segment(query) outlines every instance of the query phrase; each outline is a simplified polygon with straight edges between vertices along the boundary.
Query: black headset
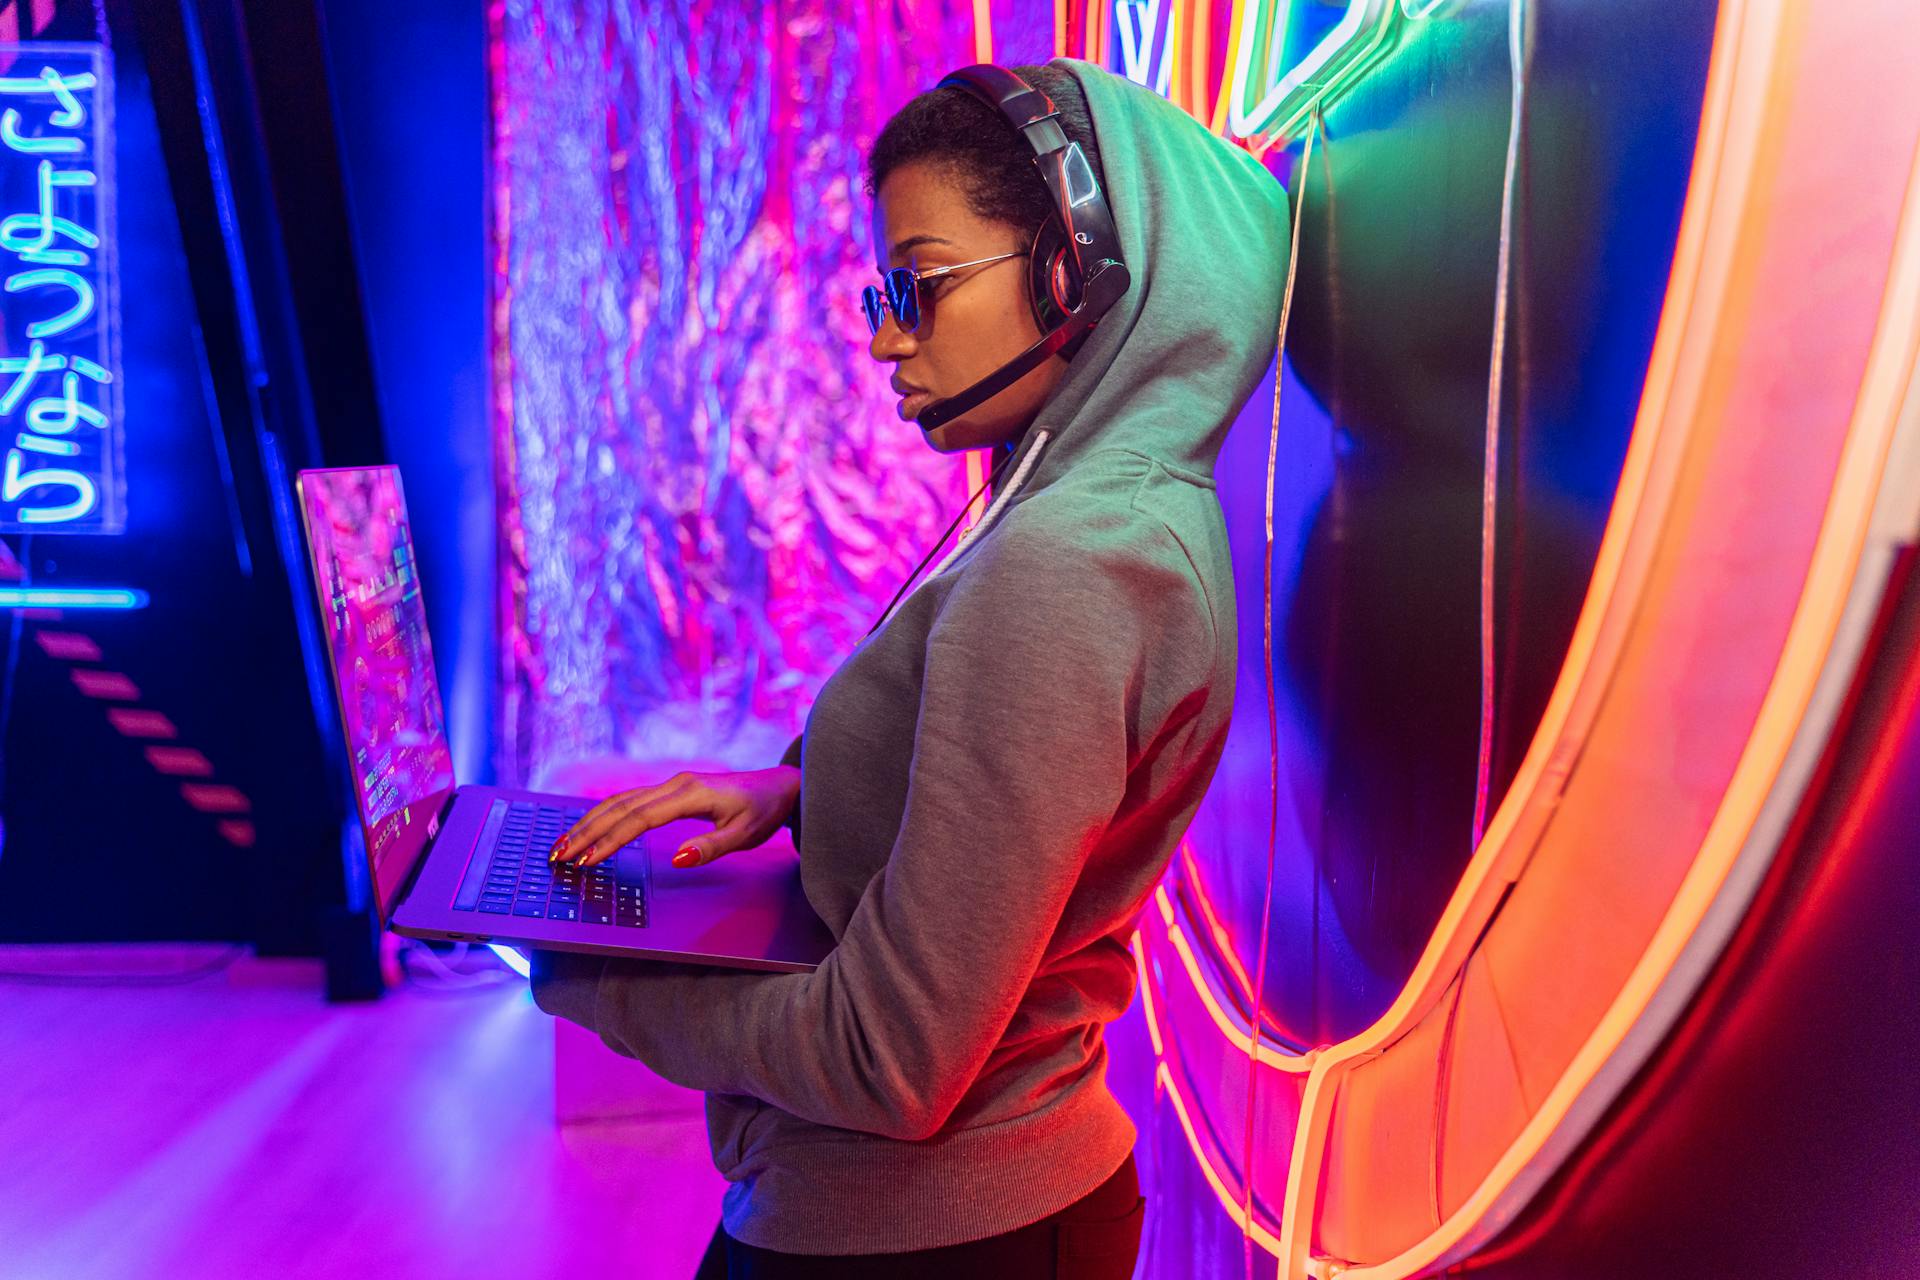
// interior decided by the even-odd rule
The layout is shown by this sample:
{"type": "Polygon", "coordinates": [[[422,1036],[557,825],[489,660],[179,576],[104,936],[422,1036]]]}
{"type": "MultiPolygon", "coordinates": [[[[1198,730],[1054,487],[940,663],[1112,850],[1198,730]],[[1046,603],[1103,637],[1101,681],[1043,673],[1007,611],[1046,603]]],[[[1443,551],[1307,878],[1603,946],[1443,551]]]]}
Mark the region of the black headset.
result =
{"type": "Polygon", "coordinates": [[[1008,363],[958,393],[924,406],[914,420],[928,432],[967,412],[1008,387],[1057,351],[1071,359],[1096,323],[1127,290],[1131,282],[1105,195],[1080,145],[1065,138],[1053,100],[1014,72],[992,64],[975,64],[948,74],[937,85],[964,90],[999,111],[1025,140],[1057,207],[1036,233],[1029,257],[1029,294],[1041,339],[1008,363]]]}

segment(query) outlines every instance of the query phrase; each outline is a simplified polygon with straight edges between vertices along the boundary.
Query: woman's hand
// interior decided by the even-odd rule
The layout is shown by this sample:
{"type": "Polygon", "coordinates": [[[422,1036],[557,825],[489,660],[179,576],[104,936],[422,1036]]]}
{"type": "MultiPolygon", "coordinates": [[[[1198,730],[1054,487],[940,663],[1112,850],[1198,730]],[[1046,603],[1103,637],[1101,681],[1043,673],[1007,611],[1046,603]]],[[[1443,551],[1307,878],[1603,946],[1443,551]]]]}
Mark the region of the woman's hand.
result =
{"type": "Polygon", "coordinates": [[[801,773],[796,767],[781,765],[750,772],[700,774],[682,771],[660,784],[616,794],[598,804],[555,843],[549,861],[587,867],[605,860],[644,832],[681,818],[704,817],[715,823],[714,832],[685,841],[672,860],[675,867],[696,867],[733,851],[761,845],[786,821],[798,799],[801,773]]]}

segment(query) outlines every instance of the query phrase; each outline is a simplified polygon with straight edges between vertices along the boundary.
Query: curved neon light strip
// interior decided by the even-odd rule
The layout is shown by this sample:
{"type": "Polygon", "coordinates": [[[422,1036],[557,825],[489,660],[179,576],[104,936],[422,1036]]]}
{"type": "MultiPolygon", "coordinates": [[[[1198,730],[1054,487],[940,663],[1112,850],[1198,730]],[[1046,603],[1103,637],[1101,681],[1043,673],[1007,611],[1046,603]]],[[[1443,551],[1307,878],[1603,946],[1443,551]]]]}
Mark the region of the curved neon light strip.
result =
{"type": "Polygon", "coordinates": [[[1163,1059],[1156,1064],[1155,1079],[1166,1091],[1190,1148],[1194,1151],[1201,1171],[1221,1206],[1240,1229],[1260,1247],[1276,1257],[1280,1257],[1280,1241],[1269,1230],[1257,1221],[1249,1222],[1246,1214],[1218,1173],[1201,1153],[1201,1143],[1186,1105],[1167,1063],[1163,1059]]]}
{"type": "MultiPolygon", "coordinates": [[[[1651,487],[1657,494],[1650,504],[1656,516],[1669,496],[1679,447],[1659,452],[1661,418],[1670,411],[1683,425],[1691,419],[1690,406],[1675,408],[1683,341],[1695,317],[1695,294],[1700,289],[1712,191],[1743,207],[1745,171],[1721,172],[1732,81],[1724,21],[1716,43],[1700,137],[1669,290],[1641,407],[1588,594],[1564,667],[1522,766],[1401,996],[1367,1032],[1329,1049],[1317,1077],[1348,1069],[1358,1053],[1380,1053],[1418,1023],[1466,963],[1469,947],[1505,886],[1517,879],[1532,842],[1519,828],[1528,801],[1558,787],[1577,749],[1593,722],[1600,690],[1624,640],[1625,620],[1606,607],[1617,596],[1637,596],[1652,550],[1638,515],[1651,487]],[[1743,184],[1731,192],[1718,191],[1723,175],[1743,184]]],[[[1310,1135],[1304,1126],[1296,1134],[1282,1275],[1301,1275],[1308,1265],[1309,1226],[1298,1205],[1318,1188],[1324,1133],[1310,1135]]],[[[1379,1275],[1403,1274],[1404,1257],[1376,1270],[1379,1275]]],[[[1434,1236],[1464,1224],[1458,1212],[1434,1236]]],[[[1723,291],[1725,264],[1714,283],[1723,291]]]]}
{"type": "Polygon", "coordinates": [[[1212,21],[1211,0],[1192,0],[1188,20],[1176,26],[1173,36],[1173,57],[1176,65],[1170,96],[1190,114],[1217,133],[1220,129],[1211,123],[1215,116],[1215,104],[1209,92],[1213,67],[1211,43],[1212,21]]]}
{"type": "MultiPolygon", "coordinates": [[[[1914,168],[1872,347],[1808,574],[1753,730],[1692,866],[1629,981],[1508,1155],[1487,1178],[1515,1180],[1551,1138],[1566,1142],[1562,1124],[1584,1105],[1591,1111],[1601,1108],[1663,1036],[1739,920],[1802,795],[1814,760],[1827,741],[1840,697],[1851,684],[1860,648],[1838,649],[1844,615],[1854,613],[1859,633],[1876,609],[1886,583],[1859,576],[1897,427],[1899,407],[1920,365],[1920,172],[1914,168]],[[1829,695],[1826,715],[1811,714],[1823,686],[1829,695]],[[1761,829],[1771,809],[1773,831],[1761,829]]],[[[1497,1194],[1484,1188],[1455,1215],[1491,1209],[1497,1194]]]]}
{"type": "MultiPolygon", "coordinates": [[[[1155,1082],[1171,1100],[1183,1134],[1198,1167],[1221,1206],[1244,1234],[1275,1258],[1279,1257],[1279,1238],[1258,1219],[1251,1219],[1242,1199],[1217,1168],[1199,1134],[1187,1102],[1181,1091],[1166,1054],[1167,1037],[1160,1028],[1160,1019],[1145,958],[1145,947],[1140,931],[1132,935],[1131,944],[1140,978],[1143,1006],[1156,1061],[1155,1082]]],[[[1199,973],[1189,969],[1189,977],[1199,983],[1199,973]]]]}
{"type": "MultiPolygon", "coordinates": [[[[1250,1024],[1222,1007],[1204,967],[1199,962],[1181,927],[1173,918],[1173,907],[1166,901],[1164,886],[1155,890],[1161,901],[1165,932],[1211,1021],[1236,1052],[1244,1053],[1250,1036],[1254,1034],[1250,1024]]],[[[1260,1036],[1256,1055],[1259,1062],[1285,1072],[1304,1072],[1308,1058],[1292,1053],[1260,1036]]]]}
{"type": "MultiPolygon", "coordinates": [[[[1213,989],[1208,967],[1200,963],[1186,940],[1179,910],[1162,884],[1155,892],[1156,911],[1145,917],[1150,925],[1156,915],[1180,962],[1180,966],[1219,1038],[1220,1052],[1231,1055],[1236,1064],[1245,1062],[1249,1030],[1223,1009],[1213,989]]],[[[1186,1109],[1186,1103],[1169,1074],[1165,1078],[1180,1114],[1182,1129],[1196,1164],[1242,1231],[1277,1257],[1277,1236],[1255,1216],[1248,1228],[1249,1211],[1211,1153],[1186,1109]]],[[[1147,963],[1147,953],[1153,944],[1145,930],[1136,930],[1132,939],[1145,1016],[1160,1071],[1171,1072],[1168,1047],[1175,1042],[1173,1020],[1156,995],[1153,975],[1159,968],[1147,963]]],[[[1316,1056],[1311,1052],[1296,1055],[1261,1038],[1257,1060],[1293,1081],[1304,1081],[1316,1056]]],[[[1193,1037],[1179,1037],[1180,1043],[1190,1043],[1193,1037]]]]}
{"type": "Polygon", "coordinates": [[[1239,959],[1229,931],[1220,923],[1205,889],[1189,843],[1183,840],[1179,847],[1184,873],[1181,883],[1191,894],[1200,909],[1215,950],[1212,957],[1220,959],[1237,983],[1239,996],[1252,1009],[1253,982],[1239,959]]]}
{"type": "Polygon", "coordinates": [[[1147,1024],[1156,1060],[1164,1056],[1164,1043],[1159,1027],[1140,932],[1136,929],[1130,937],[1129,948],[1133,955],[1147,1024]]]}
{"type": "Polygon", "coordinates": [[[1860,584],[1856,576],[1892,439],[1895,415],[1886,408],[1911,385],[1920,344],[1920,182],[1917,168],[1909,218],[1870,366],[1805,588],[1756,725],[1692,866],[1628,981],[1511,1146],[1478,1187],[1426,1241],[1385,1262],[1343,1270],[1345,1277],[1396,1280],[1462,1254],[1498,1204],[1519,1183],[1523,1199],[1549,1174],[1559,1158],[1542,1159],[1553,1145],[1569,1150],[1668,1031],[1749,902],[1784,833],[1778,828],[1763,840],[1758,829],[1764,809],[1775,808],[1782,828],[1804,786],[1779,786],[1797,741],[1813,744],[1798,753],[1809,768],[1831,725],[1831,719],[1808,716],[1820,685],[1844,691],[1854,670],[1846,655],[1829,664],[1843,613],[1856,586],[1875,597],[1883,583],[1860,584]]]}
{"type": "MultiPolygon", "coordinates": [[[[1660,420],[1677,394],[1682,340],[1693,314],[1705,248],[1705,201],[1690,198],[1676,249],[1675,264],[1641,406],[1584,605],[1569,645],[1569,654],[1516,777],[1399,997],[1369,1029],[1343,1044],[1386,1043],[1428,1011],[1465,963],[1466,949],[1507,885],[1518,879],[1525,851],[1516,837],[1536,834],[1520,827],[1526,802],[1558,787],[1592,721],[1604,676],[1622,644],[1625,619],[1606,608],[1611,599],[1636,591],[1647,570],[1650,542],[1639,535],[1665,505],[1679,447],[1664,448],[1660,420]],[[1642,508],[1651,505],[1654,514],[1642,522],[1642,508]]],[[[1690,189],[1697,193],[1717,182],[1724,122],[1704,120],[1690,189]]],[[[1717,96],[1710,72],[1709,103],[1717,96]]]]}
{"type": "Polygon", "coordinates": [[[1268,44],[1285,38],[1293,0],[1238,0],[1234,13],[1229,59],[1232,71],[1227,92],[1227,124],[1234,135],[1266,145],[1285,141],[1316,104],[1323,104],[1356,81],[1372,53],[1380,47],[1395,11],[1391,0],[1353,0],[1334,28],[1251,107],[1245,105],[1252,92],[1252,50],[1262,32],[1268,33],[1268,44]]]}
{"type": "MultiPolygon", "coordinates": [[[[1912,296],[1919,194],[1909,194],[1903,247],[1898,250],[1872,356],[1808,574],[1758,718],[1681,885],[1624,985],[1519,1134],[1465,1203],[1421,1243],[1382,1263],[1345,1272],[1387,1280],[1460,1257],[1493,1230],[1489,1220],[1506,1221],[1593,1121],[1599,1110],[1664,1034],[1740,913],[1778,842],[1755,840],[1755,821],[1771,796],[1790,809],[1799,789],[1777,790],[1796,731],[1824,741],[1824,727],[1808,723],[1806,709],[1832,642],[1841,597],[1854,578],[1869,495],[1879,480],[1890,416],[1872,402],[1871,387],[1910,380],[1915,342],[1912,296]],[[1743,856],[1751,864],[1745,886],[1730,878],[1743,856]]],[[[1749,199],[1750,181],[1783,146],[1779,132],[1764,127],[1765,104],[1781,90],[1777,69],[1798,48],[1776,12],[1743,30],[1742,13],[1729,13],[1716,48],[1716,71],[1730,80],[1729,55],[1757,70],[1741,82],[1744,133],[1715,132],[1745,163],[1727,164],[1708,204],[1726,213],[1717,239],[1725,243],[1765,216],[1767,202],[1749,199]]],[[[1755,270],[1754,262],[1736,257],[1708,265],[1712,283],[1702,285],[1703,313],[1691,372],[1701,375],[1727,337],[1721,315],[1739,316],[1742,287],[1755,270]]],[[[1513,796],[1503,848],[1484,850],[1486,861],[1530,855],[1565,776],[1564,768],[1513,796]]],[[[1321,1067],[1331,1078],[1345,1071],[1345,1056],[1386,1049],[1415,1022],[1406,1016],[1329,1052],[1321,1067]]],[[[1712,413],[1717,400],[1682,405],[1673,446],[1663,448],[1671,482],[1697,418],[1712,413]]],[[[1642,541],[1623,605],[1642,596],[1659,530],[1642,527],[1626,535],[1642,541]]],[[[1594,664],[1598,685],[1617,663],[1631,608],[1622,607],[1611,621],[1621,634],[1594,664]]],[[[1601,691],[1589,685],[1577,737],[1559,739],[1559,751],[1584,743],[1601,691]]],[[[1306,1240],[1296,1239],[1289,1260],[1303,1268],[1306,1240]]],[[[1311,1190],[1303,1184],[1288,1191],[1304,1202],[1311,1190]]]]}

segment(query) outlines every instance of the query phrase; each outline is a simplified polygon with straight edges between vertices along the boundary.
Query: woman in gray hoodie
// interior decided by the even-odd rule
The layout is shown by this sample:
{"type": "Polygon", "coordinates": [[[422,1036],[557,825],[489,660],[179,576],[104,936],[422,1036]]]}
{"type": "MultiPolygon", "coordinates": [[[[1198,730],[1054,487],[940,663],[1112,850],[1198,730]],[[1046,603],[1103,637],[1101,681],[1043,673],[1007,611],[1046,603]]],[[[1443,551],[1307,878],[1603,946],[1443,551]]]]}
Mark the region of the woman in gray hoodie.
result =
{"type": "MultiPolygon", "coordinates": [[[[795,827],[804,891],[838,945],[813,973],[770,974],[539,952],[532,985],[539,1007],[579,1023],[673,1082],[706,1091],[712,1155],[730,1187],[702,1276],[1129,1277],[1142,1219],[1131,1154],[1137,1130],[1106,1086],[1103,1026],[1126,1010],[1136,982],[1127,939],[1218,765],[1233,699],[1235,616],[1227,539],[1212,474],[1222,439],[1273,359],[1288,236],[1285,193],[1260,164],[1151,91],[1080,60],[1017,69],[1051,99],[1103,183],[1132,285],[1089,335],[989,400],[927,433],[936,450],[995,449],[994,500],[982,521],[827,680],[783,764],[752,773],[683,775],[597,805],[556,847],[557,858],[595,863],[651,827],[689,816],[716,823],[674,859],[693,866],[795,827]]],[[[916,97],[881,132],[869,160],[878,270],[909,265],[922,275],[920,317],[909,332],[889,310],[876,316],[871,355],[889,365],[904,419],[978,381],[1040,337],[1025,258],[1053,205],[1026,146],[998,112],[957,88],[916,97]]]]}

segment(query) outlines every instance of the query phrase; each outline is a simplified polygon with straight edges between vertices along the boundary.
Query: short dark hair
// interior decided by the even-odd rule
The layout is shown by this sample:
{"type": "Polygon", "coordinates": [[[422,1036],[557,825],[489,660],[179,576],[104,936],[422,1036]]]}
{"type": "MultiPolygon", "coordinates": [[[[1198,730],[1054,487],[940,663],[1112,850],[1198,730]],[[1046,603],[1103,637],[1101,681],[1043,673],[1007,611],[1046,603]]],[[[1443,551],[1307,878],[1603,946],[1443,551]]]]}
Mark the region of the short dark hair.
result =
{"type": "MultiPolygon", "coordinates": [[[[872,199],[891,172],[908,163],[925,162],[944,167],[958,182],[976,216],[1004,223],[1030,238],[1054,211],[1052,196],[1034,164],[1032,150],[1000,112],[962,89],[947,87],[926,91],[907,102],[883,127],[868,155],[865,191],[872,199]]],[[[1104,190],[1104,177],[1084,95],[1071,73],[1045,65],[1023,65],[1009,68],[1054,101],[1062,128],[1069,141],[1077,141],[1104,190]]]]}

